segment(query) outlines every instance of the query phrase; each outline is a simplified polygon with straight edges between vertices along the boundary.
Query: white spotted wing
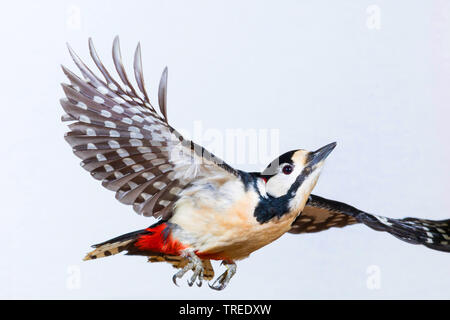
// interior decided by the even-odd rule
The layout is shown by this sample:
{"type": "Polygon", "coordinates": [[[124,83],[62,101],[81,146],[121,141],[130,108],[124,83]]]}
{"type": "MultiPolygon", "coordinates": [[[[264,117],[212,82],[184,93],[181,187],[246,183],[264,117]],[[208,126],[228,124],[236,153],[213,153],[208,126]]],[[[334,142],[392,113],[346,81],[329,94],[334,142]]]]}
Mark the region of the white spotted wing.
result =
{"type": "Polygon", "coordinates": [[[377,231],[385,231],[402,240],[414,244],[421,244],[433,249],[446,252],[450,252],[450,220],[439,220],[439,221],[415,218],[410,217],[401,219],[390,218],[368,213],[347,204],[340,202],[323,198],[315,195],[311,195],[303,211],[293,223],[289,232],[297,234],[323,231],[333,227],[343,227],[357,223],[362,223],[377,231]]]}
{"type": "Polygon", "coordinates": [[[158,93],[159,114],[150,102],[145,88],[142,70],[140,45],[137,46],[134,58],[134,72],[138,90],[132,85],[122,64],[118,38],[116,36],[113,46],[113,61],[120,80],[116,80],[103,65],[98,56],[90,39],[89,42],[90,55],[104,79],[94,74],[69,47],[70,54],[83,76],[79,77],[66,68],[61,67],[71,84],[62,84],[66,97],[60,101],[66,113],[61,120],[73,122],[69,125],[70,130],[65,137],[76,155],[82,159],[81,165],[96,179],[101,180],[104,187],[116,192],[116,198],[122,203],[132,205],[136,212],[145,216],[161,217],[166,219],[170,217],[172,208],[182,190],[196,179],[215,173],[236,175],[237,171],[203,148],[184,138],[168,124],[166,99],[167,89],[167,67],[163,72],[158,93]]]}

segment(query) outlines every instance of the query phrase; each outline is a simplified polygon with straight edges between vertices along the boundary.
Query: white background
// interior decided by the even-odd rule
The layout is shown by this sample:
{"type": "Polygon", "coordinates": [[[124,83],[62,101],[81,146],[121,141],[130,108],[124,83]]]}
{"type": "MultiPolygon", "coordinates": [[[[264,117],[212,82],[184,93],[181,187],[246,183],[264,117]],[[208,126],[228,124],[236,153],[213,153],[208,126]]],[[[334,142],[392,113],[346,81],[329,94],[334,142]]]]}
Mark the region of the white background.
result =
{"type": "MultiPolygon", "coordinates": [[[[2,110],[1,137],[2,158],[0,242],[2,246],[0,262],[0,298],[50,298],[67,299],[90,298],[160,299],[201,298],[212,299],[411,298],[450,298],[450,255],[405,243],[360,225],[308,235],[286,235],[238,264],[238,273],[225,291],[216,292],[206,288],[175,287],[170,279],[175,270],[164,264],[148,264],[143,257],[116,256],[96,261],[81,262],[90,245],[124,233],[147,227],[154,221],[135,215],[131,208],[118,203],[111,192],[104,189],[83,170],[63,138],[66,127],[60,120],[62,110],[58,102],[63,93],[59,83],[64,81],[60,63],[76,71],[65,47],[68,41],[83,59],[88,60],[87,38],[92,35],[99,54],[108,66],[112,66],[110,55],[113,37],[120,34],[124,61],[130,71],[135,44],[141,40],[147,87],[154,98],[160,73],[165,65],[169,66],[169,119],[174,127],[190,128],[195,121],[201,120],[205,127],[221,130],[232,128],[280,129],[280,151],[302,148],[314,149],[333,141],[338,141],[314,192],[323,196],[347,202],[364,210],[392,217],[414,216],[438,219],[450,218],[449,182],[450,178],[449,117],[450,89],[450,5],[445,1],[192,1],[14,1],[4,5],[0,13],[1,53],[0,85],[2,110]],[[375,4],[380,11],[380,29],[369,29],[367,8],[375,4]],[[380,280],[375,287],[368,285],[373,276],[380,280]]],[[[261,170],[262,166],[242,165],[243,170],[261,170]]]]}

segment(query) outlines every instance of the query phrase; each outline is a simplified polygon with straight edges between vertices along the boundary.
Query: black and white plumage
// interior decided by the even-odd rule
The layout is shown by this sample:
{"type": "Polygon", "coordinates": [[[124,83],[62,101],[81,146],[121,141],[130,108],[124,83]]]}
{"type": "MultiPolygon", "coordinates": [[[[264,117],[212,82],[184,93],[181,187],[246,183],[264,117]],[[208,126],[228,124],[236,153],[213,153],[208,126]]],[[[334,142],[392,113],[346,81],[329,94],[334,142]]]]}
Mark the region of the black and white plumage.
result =
{"type": "Polygon", "coordinates": [[[450,253],[450,220],[442,220],[438,221],[414,218],[394,219],[367,213],[356,208],[341,202],[326,199],[315,195],[311,195],[304,210],[292,225],[291,233],[303,233],[323,231],[331,227],[342,227],[357,223],[362,223],[377,231],[385,231],[404,241],[413,244],[422,244],[429,248],[450,253]]]}
{"type": "Polygon", "coordinates": [[[98,78],[79,58],[69,46],[70,54],[85,79],[80,78],[63,66],[63,71],[71,83],[62,85],[67,98],[60,101],[67,114],[62,117],[63,121],[73,121],[65,138],[72,147],[75,154],[83,160],[81,164],[84,169],[88,170],[95,179],[102,181],[102,185],[108,189],[116,192],[116,197],[121,203],[133,205],[135,212],[143,215],[166,218],[170,217],[172,207],[180,190],[196,178],[219,171],[225,171],[231,174],[237,174],[235,170],[201,147],[184,138],[168,124],[167,117],[166,97],[168,72],[166,67],[162,75],[158,93],[160,114],[151,104],[144,86],[142,70],[140,44],[136,49],[134,64],[135,77],[140,91],[136,90],[129,80],[122,63],[118,39],[116,36],[113,46],[113,61],[122,83],[115,80],[105,68],[98,56],[91,40],[89,40],[90,54],[105,80],[98,78]]]}
{"type": "Polygon", "coordinates": [[[222,290],[237,270],[233,261],[245,258],[252,252],[275,240],[287,232],[297,234],[323,231],[333,227],[342,227],[358,223],[362,223],[377,231],[385,231],[406,242],[424,245],[432,249],[450,252],[450,220],[435,221],[415,218],[393,219],[367,213],[346,204],[310,194],[320,174],[325,159],[337,144],[333,143],[312,152],[300,149],[287,152],[276,159],[262,172],[250,173],[235,169],[202,147],[182,137],[168,122],[167,105],[167,67],[163,72],[158,91],[159,112],[151,103],[145,88],[141,60],[141,48],[138,44],[134,57],[134,72],[137,88],[133,86],[122,63],[118,37],[113,42],[113,60],[120,82],[108,72],[98,56],[90,39],[89,46],[91,56],[103,79],[90,70],[69,47],[69,51],[83,78],[62,67],[70,83],[62,85],[66,97],[60,101],[66,113],[61,120],[70,122],[69,131],[65,137],[76,155],[82,159],[81,165],[106,188],[115,192],[118,201],[132,206],[138,214],[160,218],[159,222],[146,229],[130,233],[96,245],[95,250],[86,256],[86,260],[112,255],[122,251],[149,256],[149,262],[166,261],[181,270],[174,275],[174,282],[191,269],[194,273],[189,284],[211,278],[214,274],[209,259],[222,260],[228,270],[218,278],[212,288],[222,290]]]}

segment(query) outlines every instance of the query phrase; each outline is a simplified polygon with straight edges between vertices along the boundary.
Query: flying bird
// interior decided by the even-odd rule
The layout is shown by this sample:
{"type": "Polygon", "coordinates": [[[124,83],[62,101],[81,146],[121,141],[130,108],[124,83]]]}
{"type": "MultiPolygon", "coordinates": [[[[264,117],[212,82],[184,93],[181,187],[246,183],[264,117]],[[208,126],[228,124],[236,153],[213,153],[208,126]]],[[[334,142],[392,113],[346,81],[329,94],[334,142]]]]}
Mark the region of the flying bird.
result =
{"type": "Polygon", "coordinates": [[[178,269],[172,278],[175,283],[187,273],[193,272],[187,280],[188,284],[201,286],[204,280],[212,280],[214,276],[211,260],[221,260],[226,270],[208,286],[219,291],[225,288],[236,271],[235,261],[246,258],[253,252],[276,240],[287,232],[296,234],[319,232],[330,228],[362,223],[375,230],[388,232],[403,241],[450,253],[450,219],[438,221],[414,218],[394,219],[368,213],[341,202],[330,200],[311,194],[327,157],[337,144],[331,143],[315,151],[299,149],[286,152],[273,161],[261,172],[247,172],[234,168],[201,146],[185,138],[169,124],[167,113],[167,67],[163,71],[158,92],[158,109],[151,103],[144,84],[141,57],[141,48],[139,43],[134,56],[134,72],[137,88],[131,83],[122,63],[118,36],[113,41],[112,58],[120,80],[113,77],[102,63],[90,38],[89,43],[90,55],[103,78],[98,76],[85,65],[69,46],[69,51],[82,77],[61,66],[70,83],[61,85],[66,97],[60,100],[65,113],[61,120],[70,122],[65,138],[77,156],[82,159],[81,166],[85,169],[106,188],[115,192],[116,199],[125,204],[133,206],[134,211],[143,216],[158,218],[157,222],[147,228],[122,235],[95,245],[94,250],[86,255],[85,260],[109,256],[124,251],[129,255],[147,256],[149,262],[166,262],[178,269]]]}

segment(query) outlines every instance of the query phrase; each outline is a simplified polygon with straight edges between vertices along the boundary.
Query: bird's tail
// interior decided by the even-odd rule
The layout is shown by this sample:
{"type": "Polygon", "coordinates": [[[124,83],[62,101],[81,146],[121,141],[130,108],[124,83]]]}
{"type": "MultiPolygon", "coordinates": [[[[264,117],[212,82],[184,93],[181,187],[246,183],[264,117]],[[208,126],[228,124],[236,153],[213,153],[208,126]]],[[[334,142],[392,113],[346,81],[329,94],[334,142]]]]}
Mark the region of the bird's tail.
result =
{"type": "Polygon", "coordinates": [[[148,229],[144,229],[133,232],[125,234],[120,236],[92,246],[95,249],[87,254],[83,260],[90,260],[110,256],[121,252],[125,250],[130,250],[139,237],[149,233],[148,229]]]}
{"type": "Polygon", "coordinates": [[[157,256],[166,254],[175,255],[179,255],[184,247],[180,242],[172,240],[170,224],[164,221],[160,221],[145,229],[128,233],[92,246],[92,247],[96,249],[87,254],[84,260],[90,260],[110,256],[126,250],[128,255],[132,255],[157,256]]]}
{"type": "MultiPolygon", "coordinates": [[[[175,268],[182,268],[190,262],[185,256],[181,255],[181,250],[185,247],[170,236],[170,223],[159,222],[146,229],[131,232],[98,244],[93,245],[94,249],[85,256],[84,260],[90,260],[110,256],[119,253],[123,251],[127,251],[127,255],[142,255],[148,257],[148,262],[165,262],[169,263],[175,268]]],[[[202,259],[204,270],[203,278],[210,281],[214,276],[214,271],[209,259],[202,259]]]]}

